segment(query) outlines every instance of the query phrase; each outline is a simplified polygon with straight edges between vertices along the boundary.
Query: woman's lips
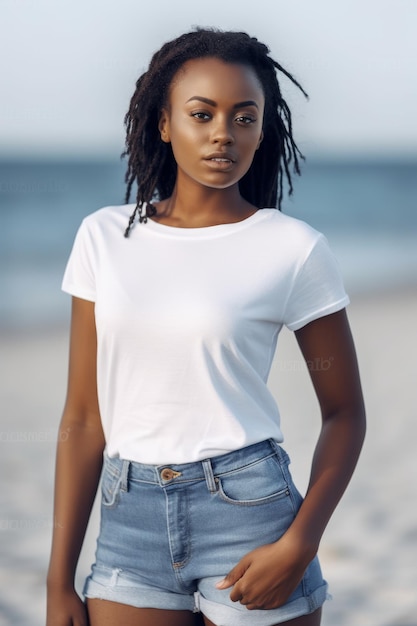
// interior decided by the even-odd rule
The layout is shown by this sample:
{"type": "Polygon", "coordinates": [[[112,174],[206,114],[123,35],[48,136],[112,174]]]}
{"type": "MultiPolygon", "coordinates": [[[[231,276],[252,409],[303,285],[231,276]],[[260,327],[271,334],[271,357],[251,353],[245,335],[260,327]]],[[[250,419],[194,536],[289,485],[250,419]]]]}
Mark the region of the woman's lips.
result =
{"type": "Polygon", "coordinates": [[[210,168],[223,171],[227,171],[233,168],[235,162],[231,158],[227,157],[219,157],[215,156],[211,157],[205,159],[205,161],[210,168]]]}

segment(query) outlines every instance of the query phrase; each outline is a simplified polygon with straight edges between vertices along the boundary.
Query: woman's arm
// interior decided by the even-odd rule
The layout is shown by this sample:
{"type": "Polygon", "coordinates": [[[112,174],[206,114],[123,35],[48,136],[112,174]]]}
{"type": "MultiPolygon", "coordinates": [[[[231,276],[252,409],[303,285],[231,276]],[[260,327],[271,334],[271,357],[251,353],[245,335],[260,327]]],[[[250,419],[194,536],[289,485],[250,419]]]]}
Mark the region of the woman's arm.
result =
{"type": "Polygon", "coordinates": [[[322,357],[331,361],[330,368],[310,370],[310,376],[321,408],[322,426],[313,459],[310,481],[304,503],[291,529],[303,536],[306,543],[317,549],[324,530],[337,504],[345,491],[355,468],[363,443],[366,427],[365,411],[355,350],[345,310],[319,319],[296,332],[297,341],[306,361],[311,361],[316,356],[322,357]]]}
{"type": "Polygon", "coordinates": [[[84,608],[74,589],[74,577],[79,556],[101,473],[103,452],[105,443],[99,413],[96,384],[96,357],[97,345],[94,312],[94,303],[73,297],[70,348],[68,388],[66,401],[59,430],[56,465],[53,542],[47,580],[48,598],[47,626],[88,625],[84,608]]]}
{"type": "Polygon", "coordinates": [[[322,359],[332,365],[326,369],[311,369],[310,374],[321,409],[322,427],[315,450],[308,489],[303,503],[292,525],[278,542],[258,548],[244,557],[218,587],[223,588],[234,586],[231,595],[231,600],[243,602],[249,609],[260,608],[274,608],[284,603],[300,581],[308,564],[316,554],[324,530],[352,475],[360,453],[365,433],[365,412],[355,351],[345,310],[315,320],[296,332],[297,341],[306,361],[318,362],[322,359]]]}

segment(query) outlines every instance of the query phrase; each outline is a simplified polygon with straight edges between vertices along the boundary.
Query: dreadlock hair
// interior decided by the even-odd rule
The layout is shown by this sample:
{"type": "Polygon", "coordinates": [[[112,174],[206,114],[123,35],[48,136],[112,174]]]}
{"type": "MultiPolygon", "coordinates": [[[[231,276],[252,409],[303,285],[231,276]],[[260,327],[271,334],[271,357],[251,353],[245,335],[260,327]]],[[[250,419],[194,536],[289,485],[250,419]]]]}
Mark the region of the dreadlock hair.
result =
{"type": "Polygon", "coordinates": [[[156,212],[151,203],[154,198],[162,200],[171,196],[175,185],[177,168],[171,146],[161,140],[158,127],[161,110],[168,102],[170,85],[178,70],[189,60],[207,57],[213,57],[228,63],[244,64],[252,68],[260,81],[265,97],[265,105],[263,125],[263,139],[254,157],[251,167],[239,183],[240,194],[248,201],[258,207],[281,207],[283,195],[283,179],[287,180],[289,195],[293,190],[290,168],[292,162],[293,172],[300,174],[300,158],[304,159],[293,138],[292,123],[290,110],[282,95],[277,75],[277,70],[285,76],[308,97],[304,90],[291,74],[269,56],[269,48],[246,33],[197,28],[163,45],[153,56],[148,69],[136,82],[136,89],[124,120],[126,128],[126,149],[121,155],[129,157],[125,179],[127,186],[125,201],[129,203],[133,182],[137,183],[136,206],[124,234],[128,236],[137,212],[141,223],[156,212]]]}

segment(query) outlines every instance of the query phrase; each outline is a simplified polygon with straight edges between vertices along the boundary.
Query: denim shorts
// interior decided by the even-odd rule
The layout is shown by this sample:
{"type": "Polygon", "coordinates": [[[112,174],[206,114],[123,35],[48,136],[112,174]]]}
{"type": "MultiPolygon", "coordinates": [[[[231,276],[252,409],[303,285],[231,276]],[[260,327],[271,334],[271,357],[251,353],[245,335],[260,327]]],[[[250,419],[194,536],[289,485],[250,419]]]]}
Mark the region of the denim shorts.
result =
{"type": "Polygon", "coordinates": [[[102,481],[101,525],[97,544],[96,561],[84,586],[84,595],[89,598],[98,598],[139,607],[200,611],[218,626],[270,626],[313,612],[323,604],[327,596],[327,583],[323,580],[317,556],[309,565],[303,579],[284,606],[270,610],[249,610],[239,602],[230,601],[231,589],[218,590],[215,586],[238,562],[248,552],[261,545],[276,542],[291,524],[303,500],[294,485],[288,469],[289,459],[285,451],[271,439],[236,451],[198,462],[165,466],[146,465],[117,458],[105,458],[102,481]]]}

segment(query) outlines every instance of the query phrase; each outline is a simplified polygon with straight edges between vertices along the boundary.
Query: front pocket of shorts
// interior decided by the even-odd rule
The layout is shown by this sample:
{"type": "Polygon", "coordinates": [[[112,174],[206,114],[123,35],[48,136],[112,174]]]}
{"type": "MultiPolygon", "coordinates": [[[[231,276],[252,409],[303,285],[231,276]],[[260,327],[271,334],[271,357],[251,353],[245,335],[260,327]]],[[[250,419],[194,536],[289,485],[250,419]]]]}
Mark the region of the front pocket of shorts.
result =
{"type": "Polygon", "coordinates": [[[216,479],[219,495],[223,500],[232,504],[247,506],[253,506],[272,502],[273,501],[289,497],[290,493],[289,487],[279,464],[274,457],[268,457],[250,465],[230,473],[222,475],[216,479]]]}
{"type": "Polygon", "coordinates": [[[109,464],[104,467],[101,486],[102,505],[108,508],[112,508],[116,506],[118,500],[119,488],[120,490],[121,475],[117,468],[109,464]]]}

